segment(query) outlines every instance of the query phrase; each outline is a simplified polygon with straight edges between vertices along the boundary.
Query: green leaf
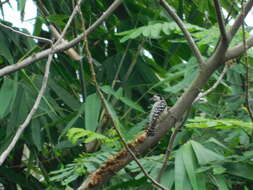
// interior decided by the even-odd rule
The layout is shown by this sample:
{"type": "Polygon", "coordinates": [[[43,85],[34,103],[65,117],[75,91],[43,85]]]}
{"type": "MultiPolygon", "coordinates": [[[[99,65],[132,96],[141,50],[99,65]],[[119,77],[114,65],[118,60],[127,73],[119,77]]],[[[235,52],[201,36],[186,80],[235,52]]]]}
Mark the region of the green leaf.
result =
{"type": "Polygon", "coordinates": [[[78,112],[75,117],[73,117],[70,121],[66,126],[66,127],[63,128],[61,134],[59,136],[58,141],[64,136],[62,135],[66,135],[65,134],[75,123],[81,115],[82,114],[83,114],[85,106],[85,103],[83,103],[80,107],[78,111],[78,112]]]}
{"type": "Polygon", "coordinates": [[[191,189],[189,181],[187,177],[187,172],[185,168],[183,157],[183,149],[179,149],[176,153],[175,160],[175,190],[187,190],[191,189]]]}
{"type": "MultiPolygon", "coordinates": [[[[123,43],[128,40],[130,39],[134,39],[141,35],[143,31],[142,28],[137,28],[139,29],[133,30],[133,32],[129,34],[131,35],[127,35],[120,39],[120,42],[123,43]]],[[[123,34],[122,32],[121,34],[123,34]]]]}
{"type": "Polygon", "coordinates": [[[177,83],[173,86],[170,86],[164,89],[164,91],[172,93],[177,93],[181,91],[181,90],[185,90],[185,88],[191,84],[195,77],[197,73],[196,64],[196,60],[193,58],[192,57],[184,69],[184,79],[181,81],[177,83]]]}
{"type": "Polygon", "coordinates": [[[195,172],[196,166],[196,162],[192,149],[191,143],[189,142],[185,144],[184,144],[182,148],[182,155],[184,163],[185,168],[187,172],[189,178],[192,186],[194,190],[200,190],[197,180],[197,177],[195,172]]]}
{"type": "Polygon", "coordinates": [[[119,97],[120,97],[118,93],[115,92],[111,87],[106,85],[107,86],[103,86],[99,88],[103,91],[103,92],[107,94],[112,95],[116,98],[119,99],[119,97]]]}
{"type": "Polygon", "coordinates": [[[220,175],[216,176],[214,176],[216,180],[215,181],[216,184],[219,190],[229,190],[229,188],[226,183],[226,178],[224,176],[220,175]]]}
{"type": "Polygon", "coordinates": [[[125,97],[120,97],[120,99],[123,103],[136,110],[144,113],[145,112],[142,107],[131,100],[125,97]]]}
{"type": "Polygon", "coordinates": [[[61,26],[65,26],[65,20],[69,19],[68,18],[68,16],[61,14],[52,14],[46,18],[51,22],[61,26]]]}
{"type": "Polygon", "coordinates": [[[222,174],[226,172],[226,170],[223,166],[219,165],[214,165],[213,168],[213,173],[216,175],[222,174]]]}
{"type": "Polygon", "coordinates": [[[11,53],[9,48],[8,48],[7,44],[9,44],[6,39],[4,33],[0,32],[0,55],[4,57],[9,63],[9,64],[13,64],[14,62],[13,57],[11,53]]]}
{"type": "Polygon", "coordinates": [[[43,150],[42,149],[42,144],[41,133],[42,135],[41,130],[41,126],[39,120],[33,120],[32,119],[31,124],[32,138],[33,142],[39,151],[43,150]]]}
{"type": "Polygon", "coordinates": [[[44,24],[44,19],[42,17],[38,16],[37,15],[34,27],[33,35],[38,36],[39,36],[39,34],[41,33],[42,27],[43,22],[44,24]]]}
{"type": "MultiPolygon", "coordinates": [[[[41,183],[35,178],[31,175],[26,176],[22,173],[24,172],[18,172],[12,171],[14,170],[5,166],[1,166],[0,168],[0,172],[2,177],[3,178],[10,182],[8,183],[13,183],[16,185],[18,185],[21,189],[32,190],[36,189],[37,190],[43,190],[46,188],[44,188],[45,186],[41,183]]],[[[5,184],[4,182],[3,184],[5,184]]]]}
{"type": "Polygon", "coordinates": [[[188,122],[186,125],[187,127],[192,128],[203,128],[214,127],[220,129],[241,128],[248,129],[252,129],[253,127],[252,123],[248,122],[244,122],[239,120],[232,119],[228,119],[216,120],[199,117],[196,117],[196,118],[188,120],[188,122]]]}
{"type": "Polygon", "coordinates": [[[6,136],[8,137],[12,135],[13,135],[13,131],[15,131],[19,125],[23,122],[24,118],[26,117],[29,110],[28,111],[27,101],[25,95],[26,92],[22,85],[18,86],[17,94],[14,102],[12,112],[10,112],[10,117],[7,128],[6,129],[6,136]]]}
{"type": "Polygon", "coordinates": [[[165,173],[161,176],[161,184],[170,189],[171,189],[175,181],[175,174],[174,169],[167,169],[163,172],[165,173]]]}
{"type": "Polygon", "coordinates": [[[22,12],[25,10],[26,0],[19,0],[18,3],[18,10],[22,12]]]}
{"type": "Polygon", "coordinates": [[[245,178],[246,179],[253,180],[253,166],[249,164],[241,163],[230,163],[232,164],[227,164],[226,166],[227,172],[233,175],[245,178]]]}
{"type": "Polygon", "coordinates": [[[111,117],[113,121],[114,125],[114,127],[116,127],[118,132],[120,133],[122,137],[126,138],[127,134],[126,136],[123,132],[122,134],[122,129],[123,127],[118,117],[116,112],[111,104],[110,104],[106,99],[104,103],[106,107],[106,108],[108,111],[108,113],[111,117]]]}
{"type": "Polygon", "coordinates": [[[210,138],[210,140],[209,138],[207,142],[211,142],[221,147],[230,152],[234,152],[222,143],[213,137],[210,138]]]}
{"type": "Polygon", "coordinates": [[[103,190],[118,190],[122,188],[122,187],[127,188],[136,187],[138,188],[139,186],[144,184],[145,182],[146,184],[146,180],[145,177],[143,177],[137,180],[129,180],[125,181],[121,180],[117,181],[115,185],[112,185],[105,189],[103,190]]]}
{"type": "Polygon", "coordinates": [[[0,98],[1,102],[0,111],[0,119],[4,117],[5,115],[9,113],[12,108],[16,95],[17,91],[17,82],[8,78],[7,77],[4,81],[2,86],[0,90],[0,98]]]}
{"type": "Polygon", "coordinates": [[[99,98],[96,93],[94,94],[92,94],[87,97],[85,105],[85,128],[88,130],[95,131],[98,125],[98,121],[101,107],[101,102],[99,98]]]}
{"type": "MultiPolygon", "coordinates": [[[[125,36],[119,41],[122,43],[130,39],[134,39],[140,36],[141,35],[148,38],[156,39],[161,37],[163,33],[167,35],[174,33],[182,33],[182,32],[178,26],[175,23],[171,22],[161,22],[163,23],[150,22],[148,25],[122,32],[115,34],[119,36],[125,36]]],[[[186,23],[185,24],[186,28],[191,32],[192,31],[201,31],[204,29],[198,26],[186,23]]]]}
{"type": "Polygon", "coordinates": [[[86,130],[79,128],[72,128],[68,131],[67,135],[68,139],[74,144],[75,144],[80,140],[84,138],[84,143],[89,143],[96,139],[97,140],[99,140],[104,143],[110,145],[114,142],[114,140],[107,137],[98,133],[92,131],[86,130]]]}
{"type": "Polygon", "coordinates": [[[202,145],[199,143],[195,141],[191,140],[190,142],[191,142],[193,149],[198,160],[199,164],[203,165],[207,164],[211,162],[217,161],[221,161],[224,160],[224,157],[206,148],[202,145]]]}
{"type": "Polygon", "coordinates": [[[116,92],[109,86],[104,86],[100,88],[103,89],[101,90],[107,94],[113,95],[116,99],[118,99],[125,104],[130,107],[136,110],[144,113],[144,111],[142,107],[136,103],[134,102],[130,99],[126,97],[122,96],[122,91],[121,93],[122,89],[121,88],[116,92]]]}
{"type": "Polygon", "coordinates": [[[108,110],[109,113],[108,113],[112,118],[113,121],[116,125],[116,127],[119,127],[120,123],[116,113],[115,111],[109,102],[105,100],[105,103],[104,101],[107,110],[108,110]]]}
{"type": "Polygon", "coordinates": [[[73,95],[74,94],[72,94],[66,90],[61,86],[56,83],[52,80],[50,80],[49,83],[49,85],[54,91],[63,102],[73,110],[77,110],[78,109],[80,104],[79,101],[77,101],[73,95]]]}

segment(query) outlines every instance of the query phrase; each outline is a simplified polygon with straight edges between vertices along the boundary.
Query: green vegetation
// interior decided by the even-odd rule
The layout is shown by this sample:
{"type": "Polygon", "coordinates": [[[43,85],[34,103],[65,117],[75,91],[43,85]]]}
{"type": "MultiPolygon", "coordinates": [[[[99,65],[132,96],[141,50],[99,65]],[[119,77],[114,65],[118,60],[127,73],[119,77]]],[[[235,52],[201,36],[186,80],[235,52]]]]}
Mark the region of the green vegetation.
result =
{"type": "MultiPolygon", "coordinates": [[[[78,189],[91,173],[101,168],[125,148],[119,133],[129,144],[145,132],[148,117],[152,104],[150,100],[153,94],[161,94],[172,108],[176,104],[184,92],[188,90],[201,71],[199,64],[183,32],[158,1],[145,0],[141,1],[125,0],[108,18],[87,35],[91,57],[87,53],[84,39],[71,47],[82,58],[78,60],[64,50],[54,54],[46,90],[37,111],[3,164],[0,164],[0,183],[8,190],[65,190],[78,189]],[[95,85],[88,58],[92,59],[98,86],[95,85]],[[102,100],[98,90],[103,94],[102,100]]],[[[235,57],[229,56],[225,49],[217,63],[221,65],[211,69],[212,76],[206,75],[207,82],[196,91],[203,93],[210,89],[218,80],[219,84],[212,91],[195,102],[196,92],[187,107],[181,109],[181,113],[189,112],[183,123],[181,118],[152,146],[145,149],[145,154],[137,155],[139,161],[145,170],[152,178],[156,180],[164,161],[166,150],[172,134],[176,133],[167,165],[159,181],[162,185],[171,190],[253,190],[253,116],[251,112],[253,101],[252,97],[253,83],[252,79],[253,53],[251,48],[244,55],[242,41],[249,38],[252,27],[243,25],[233,37],[227,51],[239,44],[241,51],[235,57]],[[226,63],[227,70],[222,79],[219,78],[226,63]],[[179,122],[181,125],[179,130],[175,127],[179,122]]],[[[24,122],[32,107],[41,88],[47,59],[40,58],[23,68],[14,70],[6,74],[1,72],[9,66],[38,57],[38,53],[50,47],[49,43],[24,36],[0,26],[0,155],[6,150],[20,126],[24,122]]],[[[213,0],[166,0],[181,19],[195,42],[205,62],[219,49],[218,42],[222,43],[213,0]]],[[[33,35],[51,39],[51,29],[45,30],[43,25],[54,26],[61,34],[77,2],[73,0],[33,0],[38,8],[33,35]]],[[[112,170],[110,178],[97,188],[106,190],[121,190],[158,189],[142,171],[137,163],[133,161],[121,166],[119,171],[112,170]]],[[[73,20],[64,38],[67,42],[75,38],[91,26],[113,2],[112,0],[85,0],[73,20]]],[[[220,3],[223,11],[230,14],[225,20],[227,32],[231,29],[234,21],[241,11],[241,1],[222,0],[220,3]]],[[[20,14],[23,15],[27,0],[18,0],[20,14]]],[[[13,26],[8,21],[0,20],[4,25],[13,26]]],[[[28,33],[26,29],[13,27],[16,30],[28,33]]],[[[6,11],[1,8],[2,16],[6,11]]],[[[180,113],[180,117],[186,116],[180,113]]]]}

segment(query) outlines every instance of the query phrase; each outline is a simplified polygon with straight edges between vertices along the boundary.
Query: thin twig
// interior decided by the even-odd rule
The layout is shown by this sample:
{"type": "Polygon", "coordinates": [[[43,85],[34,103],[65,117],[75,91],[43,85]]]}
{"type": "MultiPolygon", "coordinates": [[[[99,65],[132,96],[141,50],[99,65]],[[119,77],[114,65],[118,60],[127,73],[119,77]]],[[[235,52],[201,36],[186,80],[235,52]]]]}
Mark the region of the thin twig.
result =
{"type": "MultiPolygon", "coordinates": [[[[11,65],[5,66],[4,68],[0,69],[0,77],[4,76],[10,73],[14,72],[23,68],[37,61],[47,57],[49,55],[50,51],[50,49],[47,49],[40,52],[30,56],[22,61],[18,63],[11,65]]],[[[115,0],[107,10],[102,14],[100,18],[97,19],[95,23],[90,26],[86,31],[86,33],[87,35],[94,31],[99,25],[103,23],[103,21],[109,17],[113,12],[123,1],[124,0],[115,0]]],[[[84,33],[83,33],[79,35],[79,36],[72,40],[68,42],[59,44],[59,45],[55,47],[54,52],[55,53],[66,50],[72,47],[78,43],[82,40],[83,40],[84,33]]]]}
{"type": "MultiPolygon", "coordinates": [[[[110,115],[110,111],[109,111],[107,102],[103,94],[100,89],[100,88],[96,79],[96,75],[91,54],[88,45],[87,37],[88,36],[84,35],[85,49],[88,60],[89,65],[90,67],[92,79],[92,81],[94,84],[97,92],[101,100],[105,110],[110,118],[113,124],[113,126],[118,135],[124,146],[131,155],[141,170],[148,179],[155,185],[160,188],[164,190],[168,190],[168,189],[160,184],[149,175],[145,170],[141,164],[138,160],[137,156],[135,154],[128,145],[119,130],[117,124],[114,120],[112,116],[110,115]]],[[[85,34],[85,30],[84,28],[84,32],[85,34]]]]}
{"type": "Polygon", "coordinates": [[[232,40],[230,39],[234,36],[240,27],[244,20],[246,16],[247,16],[253,5],[253,0],[249,0],[245,5],[241,5],[244,7],[244,11],[239,14],[236,18],[233,25],[232,26],[230,31],[229,32],[230,35],[227,37],[230,38],[229,40],[232,40]]]}
{"type": "MultiPolygon", "coordinates": [[[[111,88],[114,89],[115,86],[118,80],[119,74],[123,65],[124,61],[130,46],[131,42],[131,40],[130,40],[127,45],[124,52],[122,57],[121,58],[119,65],[119,67],[117,69],[116,73],[112,82],[111,88]]],[[[105,116],[106,117],[104,109],[101,114],[102,121],[104,121],[105,116]]],[[[111,100],[110,99],[112,95],[110,93],[107,97],[107,100],[111,100]]],[[[98,127],[101,128],[105,125],[102,124],[98,127]]],[[[116,100],[114,103],[115,106],[116,102],[116,100]]],[[[104,124],[107,122],[103,122],[104,124]]]]}
{"type": "Polygon", "coordinates": [[[234,4],[234,2],[231,2],[231,5],[227,15],[224,22],[225,22],[225,26],[229,21],[230,15],[231,15],[233,10],[234,4]]]}
{"type": "MultiPolygon", "coordinates": [[[[79,49],[79,54],[82,55],[82,59],[79,60],[79,67],[80,65],[79,70],[80,80],[81,90],[82,94],[83,102],[85,102],[87,97],[87,91],[85,78],[84,69],[84,64],[83,57],[84,59],[83,53],[83,49],[84,45],[80,45],[79,47],[80,51],[79,49]]],[[[81,19],[81,22],[82,28],[85,28],[85,21],[84,21],[82,12],[80,8],[79,9],[78,11],[81,19]]]]}
{"type": "MultiPolygon", "coordinates": [[[[243,22],[242,25],[242,31],[243,41],[244,57],[246,73],[244,86],[245,88],[245,105],[248,112],[250,118],[253,123],[253,111],[252,111],[249,99],[250,94],[249,91],[250,88],[249,83],[249,64],[247,50],[246,38],[245,31],[245,22],[243,22]]],[[[244,15],[244,11],[245,13],[243,2],[244,2],[243,0],[241,2],[241,6],[242,12],[244,15]]]]}
{"type": "Polygon", "coordinates": [[[59,45],[57,44],[61,42],[69,27],[74,17],[77,13],[79,9],[80,5],[82,1],[83,0],[79,0],[76,5],[73,11],[72,12],[71,16],[69,17],[68,21],[63,30],[61,34],[55,44],[56,45],[54,46],[59,45]]]}
{"type": "MultiPolygon", "coordinates": [[[[208,66],[203,67],[202,71],[198,73],[189,87],[181,96],[178,100],[173,106],[170,110],[171,114],[169,114],[167,118],[159,124],[159,130],[153,138],[146,138],[145,141],[137,146],[137,150],[141,150],[141,152],[145,152],[159,142],[161,138],[165,136],[167,131],[174,125],[178,118],[182,116],[184,112],[190,109],[193,102],[197,96],[199,92],[204,86],[213,73],[224,63],[226,51],[228,47],[220,45],[210,58],[206,61],[208,66]]],[[[97,189],[103,184],[107,182],[115,175],[113,172],[106,170],[102,166],[94,172],[94,174],[87,178],[83,183],[82,187],[79,188],[79,190],[86,190],[97,189]]],[[[129,153],[125,157],[124,162],[117,163],[117,170],[118,170],[126,166],[133,159],[129,157],[130,153],[126,152],[129,153]]],[[[236,26],[234,30],[235,33],[238,29],[236,26]]],[[[119,161],[116,158],[112,160],[119,161]]]]}
{"type": "MultiPolygon", "coordinates": [[[[222,43],[222,41],[220,40],[217,45],[217,47],[213,53],[213,54],[207,62],[207,65],[212,65],[209,63],[220,61],[221,63],[225,63],[226,57],[224,57],[224,52],[226,53],[229,46],[229,44],[240,27],[244,21],[245,18],[251,9],[253,5],[253,0],[250,0],[245,4],[244,9],[244,13],[240,12],[236,18],[231,28],[227,33],[227,37],[228,43],[222,43]],[[223,60],[221,59],[222,57],[223,59],[223,60]]],[[[243,51],[242,53],[244,53],[243,51]]]]}
{"type": "Polygon", "coordinates": [[[53,56],[52,52],[49,56],[47,61],[44,75],[41,88],[34,104],[31,110],[25,120],[19,127],[16,133],[11,142],[8,146],[6,150],[0,155],[0,166],[1,166],[8,156],[12,150],[15,146],[18,140],[22,134],[23,132],[30,122],[33,116],[37,110],[41,100],[45,92],[47,84],[50,68],[53,56]]]}
{"type": "MultiPolygon", "coordinates": [[[[48,57],[48,61],[47,61],[44,75],[41,88],[35,102],[31,110],[23,123],[23,124],[20,125],[14,137],[11,142],[7,148],[0,156],[0,166],[1,166],[8,156],[12,150],[15,146],[18,140],[27,126],[28,126],[33,116],[37,110],[43,96],[45,92],[47,85],[49,74],[51,63],[53,58],[54,50],[54,49],[64,36],[73,18],[77,11],[76,12],[76,8],[75,8],[72,13],[72,14],[64,28],[63,32],[60,36],[58,40],[53,44],[50,50],[50,53],[48,57]]],[[[82,0],[79,0],[77,6],[77,10],[82,0]]]]}
{"type": "Polygon", "coordinates": [[[229,67],[229,64],[225,64],[225,65],[222,72],[217,80],[212,87],[205,91],[206,92],[200,93],[199,94],[196,99],[195,99],[193,103],[194,103],[200,100],[200,99],[208,94],[216,88],[221,82],[223,78],[229,67]]]}
{"type": "Polygon", "coordinates": [[[112,82],[112,88],[113,90],[115,86],[118,79],[119,74],[121,70],[123,64],[126,56],[129,49],[130,43],[131,45],[131,40],[130,40],[127,45],[125,49],[124,53],[120,61],[119,66],[117,70],[114,78],[112,82]]]}
{"type": "MultiPolygon", "coordinates": [[[[46,23],[48,26],[53,35],[56,39],[56,40],[60,37],[60,33],[58,29],[50,22],[48,21],[47,16],[51,15],[50,14],[49,12],[41,0],[39,0],[37,3],[38,8],[44,19],[45,19],[46,23]]],[[[83,58],[76,52],[76,50],[72,47],[63,52],[75,60],[79,61],[83,58]]],[[[62,43],[66,43],[67,42],[64,38],[60,41],[62,41],[62,43]]]]}
{"type": "Polygon", "coordinates": [[[0,22],[0,26],[2,26],[2,27],[12,31],[13,32],[17,33],[18,34],[22,35],[26,37],[32,38],[37,40],[40,41],[52,44],[53,42],[52,40],[45,38],[31,35],[20,31],[16,30],[11,27],[4,24],[0,22]]]}
{"type": "Polygon", "coordinates": [[[141,50],[142,50],[143,46],[144,40],[142,40],[138,47],[137,52],[135,52],[135,54],[133,58],[133,60],[130,65],[128,70],[124,78],[123,83],[125,83],[128,79],[133,70],[135,65],[136,65],[138,58],[139,55],[141,50]]]}
{"type": "Polygon", "coordinates": [[[178,122],[175,124],[175,128],[171,136],[170,137],[168,145],[166,151],[164,161],[162,166],[159,172],[157,177],[157,181],[160,182],[162,175],[164,172],[168,164],[169,158],[173,148],[173,144],[176,136],[178,132],[179,132],[181,127],[183,126],[186,121],[188,117],[188,115],[190,111],[191,110],[188,110],[183,118],[181,122],[178,122]]]}
{"type": "Polygon", "coordinates": [[[225,27],[224,18],[222,13],[220,4],[219,0],[214,0],[215,9],[216,11],[217,19],[221,35],[221,39],[225,42],[223,43],[227,43],[228,42],[227,35],[225,27]]]}
{"type": "Polygon", "coordinates": [[[159,3],[164,7],[167,12],[174,20],[175,21],[182,31],[185,37],[189,44],[189,45],[193,52],[200,66],[200,69],[205,63],[205,62],[196,44],[191,36],[191,35],[187,29],[185,27],[183,22],[182,21],[170,6],[165,0],[158,0],[159,3]]]}
{"type": "Polygon", "coordinates": [[[4,0],[6,1],[0,2],[0,6],[1,6],[6,3],[10,1],[8,0],[4,0]]]}

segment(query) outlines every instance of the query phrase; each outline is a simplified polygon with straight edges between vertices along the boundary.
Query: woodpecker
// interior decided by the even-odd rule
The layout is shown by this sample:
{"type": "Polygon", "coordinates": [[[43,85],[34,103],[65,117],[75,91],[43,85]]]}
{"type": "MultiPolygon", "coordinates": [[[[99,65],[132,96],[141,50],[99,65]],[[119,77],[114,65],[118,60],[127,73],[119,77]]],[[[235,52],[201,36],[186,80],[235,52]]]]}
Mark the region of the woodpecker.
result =
{"type": "Polygon", "coordinates": [[[167,104],[165,100],[162,96],[158,95],[154,95],[151,100],[155,101],[154,102],[153,106],[149,115],[149,126],[147,132],[147,136],[154,136],[155,134],[155,128],[157,124],[157,122],[163,118],[167,113],[168,109],[167,104]]]}

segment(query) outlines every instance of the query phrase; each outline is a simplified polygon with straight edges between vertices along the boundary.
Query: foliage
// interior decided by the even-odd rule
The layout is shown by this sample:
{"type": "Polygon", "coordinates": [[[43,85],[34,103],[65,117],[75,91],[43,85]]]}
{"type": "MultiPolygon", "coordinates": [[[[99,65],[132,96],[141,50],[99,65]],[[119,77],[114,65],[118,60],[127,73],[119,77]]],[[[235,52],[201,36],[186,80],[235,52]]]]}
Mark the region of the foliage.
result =
{"type": "MultiPolygon", "coordinates": [[[[150,107],[150,97],[154,94],[162,94],[169,105],[174,105],[179,97],[192,82],[197,73],[197,62],[180,29],[156,1],[137,1],[125,0],[124,5],[119,7],[105,22],[88,35],[89,44],[94,63],[98,84],[106,99],[102,102],[96,92],[83,47],[83,42],[73,47],[82,58],[79,62],[74,60],[62,51],[54,56],[47,90],[34,117],[16,146],[0,169],[0,181],[7,190],[28,189],[76,189],[90,173],[101,166],[109,158],[122,148],[114,128],[104,108],[106,105],[118,128],[127,141],[134,140],[137,135],[144,132],[150,107]]],[[[184,126],[176,137],[167,167],[161,179],[161,183],[172,190],[211,190],[218,189],[222,190],[253,189],[253,151],[252,124],[245,103],[246,65],[244,57],[238,57],[233,62],[218,87],[198,102],[194,103],[184,126]]],[[[44,71],[45,60],[40,60],[26,68],[4,77],[0,78],[0,153],[5,150],[20,125],[24,121],[34,102],[40,88],[44,71]]],[[[219,39],[219,29],[212,0],[201,1],[195,0],[186,1],[182,0],[174,1],[166,1],[173,7],[191,33],[204,57],[210,57],[219,39]]],[[[17,63],[27,57],[47,48],[47,44],[23,36],[0,27],[0,68],[17,63]]],[[[34,35],[50,38],[50,32],[43,27],[50,22],[62,31],[74,7],[72,0],[44,1],[35,0],[35,5],[42,11],[41,1],[49,12],[49,16],[38,11],[34,27],[34,35]]],[[[132,162],[114,176],[103,188],[107,190],[120,189],[132,190],[139,189],[153,189],[151,182],[146,178],[134,161],[132,162]]],[[[164,160],[164,156],[172,130],[164,138],[140,160],[144,168],[152,177],[156,178],[164,160]]],[[[99,0],[95,1],[87,0],[81,7],[86,28],[93,24],[113,1],[99,0]]],[[[64,39],[71,40],[83,31],[81,16],[77,14],[64,39]]],[[[220,1],[223,9],[231,13],[227,23],[233,20],[240,10],[239,1],[233,1],[226,0],[220,1]]],[[[211,77],[202,92],[210,88],[216,81],[222,71],[221,67],[211,77]]],[[[231,47],[242,41],[242,30],[239,30],[232,42],[231,47]]],[[[19,12],[23,15],[27,0],[19,0],[19,12]]],[[[249,82],[250,105],[252,105],[252,81],[249,82]]],[[[252,51],[249,50],[247,59],[252,68],[252,51]]],[[[246,36],[250,35],[251,27],[246,27],[246,36]]],[[[27,33],[25,29],[13,27],[15,29],[27,33]]],[[[5,24],[11,26],[13,24],[1,20],[5,24]]],[[[0,13],[4,14],[6,10],[2,9],[0,13]]],[[[252,74],[250,69],[250,79],[252,74]]]]}
{"type": "Polygon", "coordinates": [[[73,163],[67,164],[63,166],[64,168],[54,171],[53,171],[49,174],[51,175],[50,180],[53,181],[58,182],[65,186],[76,180],[79,176],[82,176],[93,171],[106,161],[107,158],[111,156],[115,152],[112,150],[108,151],[110,152],[102,151],[104,152],[96,152],[96,154],[88,153],[84,153],[74,160],[73,163]]]}
{"type": "Polygon", "coordinates": [[[85,143],[89,143],[95,140],[98,140],[102,142],[102,143],[109,144],[113,144],[113,139],[111,139],[103,135],[87,130],[86,130],[79,128],[72,128],[68,131],[67,135],[68,139],[73,143],[76,144],[79,139],[85,138],[84,140],[82,141],[85,143]],[[88,137],[86,138],[84,137],[88,137]]]}

